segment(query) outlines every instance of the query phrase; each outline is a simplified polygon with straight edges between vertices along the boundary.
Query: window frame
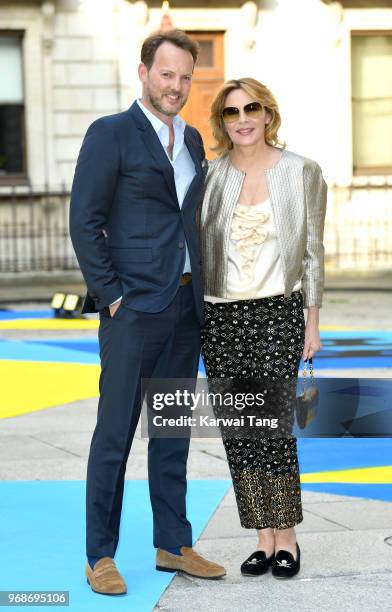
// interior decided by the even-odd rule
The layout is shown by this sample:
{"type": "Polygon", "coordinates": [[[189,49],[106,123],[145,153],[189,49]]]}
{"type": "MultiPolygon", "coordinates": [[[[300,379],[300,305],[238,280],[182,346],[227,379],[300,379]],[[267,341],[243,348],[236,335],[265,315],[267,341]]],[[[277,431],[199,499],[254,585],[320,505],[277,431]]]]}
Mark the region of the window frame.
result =
{"type": "Polygon", "coordinates": [[[21,136],[22,158],[23,170],[18,173],[9,173],[2,175],[0,173],[0,186],[15,185],[15,184],[24,185],[29,183],[27,166],[28,168],[27,149],[26,122],[26,90],[25,73],[24,50],[24,44],[25,30],[0,28],[0,37],[13,37],[19,39],[21,52],[21,75],[23,91],[23,99],[21,123],[21,136]]]}
{"type": "MultiPolygon", "coordinates": [[[[354,124],[353,101],[353,95],[351,91],[351,115],[352,137],[352,168],[353,176],[383,176],[392,174],[392,164],[383,166],[354,166],[354,124]]],[[[352,57],[352,42],[354,37],[365,37],[375,36],[381,37],[390,36],[392,40],[392,30],[388,29],[384,30],[351,30],[350,43],[351,65],[350,64],[351,72],[352,77],[353,64],[352,57]]],[[[352,86],[352,80],[351,82],[351,88],[352,86]]]]}

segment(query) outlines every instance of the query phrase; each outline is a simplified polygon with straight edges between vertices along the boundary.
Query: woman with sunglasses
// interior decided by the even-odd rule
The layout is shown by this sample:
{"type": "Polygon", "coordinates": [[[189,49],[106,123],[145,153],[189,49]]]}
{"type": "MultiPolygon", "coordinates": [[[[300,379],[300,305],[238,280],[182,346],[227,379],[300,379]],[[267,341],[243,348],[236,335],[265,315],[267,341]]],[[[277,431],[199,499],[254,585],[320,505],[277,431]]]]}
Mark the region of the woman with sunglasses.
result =
{"type": "MultiPolygon", "coordinates": [[[[291,381],[294,394],[300,359],[309,359],[320,349],[319,318],[324,282],[324,250],[322,242],[326,205],[327,187],[318,163],[288,150],[277,135],[281,120],[276,100],[266,86],[251,78],[227,81],[212,103],[210,119],[218,156],[208,164],[204,199],[200,214],[201,245],[204,280],[206,320],[202,333],[202,352],[208,380],[231,379],[276,381],[277,386],[284,387],[284,381],[291,381]],[[308,311],[305,324],[304,307],[308,311]]],[[[231,472],[241,526],[258,530],[257,550],[241,564],[243,575],[261,575],[271,566],[274,576],[291,578],[300,570],[300,551],[293,528],[303,520],[296,440],[293,436],[273,437],[261,432],[248,437],[222,436],[231,472]]],[[[282,394],[276,399],[281,416],[293,406],[293,397],[282,394]]]]}

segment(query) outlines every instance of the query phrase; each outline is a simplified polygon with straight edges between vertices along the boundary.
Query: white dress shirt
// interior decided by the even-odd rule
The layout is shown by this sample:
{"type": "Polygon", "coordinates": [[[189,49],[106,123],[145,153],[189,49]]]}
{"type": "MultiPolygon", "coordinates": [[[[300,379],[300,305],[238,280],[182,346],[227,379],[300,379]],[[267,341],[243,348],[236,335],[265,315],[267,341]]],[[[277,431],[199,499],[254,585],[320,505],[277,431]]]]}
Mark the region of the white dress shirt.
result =
{"type": "MultiPolygon", "coordinates": [[[[138,105],[152,125],[173,168],[175,184],[178,202],[181,208],[188,189],[196,173],[195,166],[184,140],[184,134],[186,122],[178,115],[173,118],[174,137],[173,156],[171,160],[168,153],[167,148],[169,144],[169,127],[163,122],[153,113],[144,106],[140,100],[137,100],[138,105]]],[[[185,260],[183,273],[191,272],[191,268],[189,254],[187,245],[185,240],[185,260]]],[[[111,304],[111,305],[116,303],[122,299],[121,297],[111,304]]]]}

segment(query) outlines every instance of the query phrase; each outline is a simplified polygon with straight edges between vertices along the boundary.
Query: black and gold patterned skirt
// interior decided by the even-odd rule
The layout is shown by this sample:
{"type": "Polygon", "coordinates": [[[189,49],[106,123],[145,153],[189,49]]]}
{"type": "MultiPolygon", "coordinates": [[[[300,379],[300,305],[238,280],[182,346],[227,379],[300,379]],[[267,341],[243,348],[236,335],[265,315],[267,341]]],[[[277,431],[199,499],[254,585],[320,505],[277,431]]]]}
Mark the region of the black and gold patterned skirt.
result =
{"type": "MultiPolygon", "coordinates": [[[[259,299],[220,303],[205,302],[206,321],[202,331],[202,353],[208,379],[267,380],[271,384],[275,380],[280,388],[282,381],[289,381],[291,392],[276,395],[279,414],[290,421],[292,410],[299,364],[303,350],[305,329],[302,293],[296,290],[288,299],[282,295],[259,299]]],[[[262,529],[268,527],[281,529],[295,526],[303,520],[299,471],[296,439],[291,434],[284,437],[265,437],[261,435],[246,437],[222,435],[232,478],[241,525],[246,528],[262,529]]]]}

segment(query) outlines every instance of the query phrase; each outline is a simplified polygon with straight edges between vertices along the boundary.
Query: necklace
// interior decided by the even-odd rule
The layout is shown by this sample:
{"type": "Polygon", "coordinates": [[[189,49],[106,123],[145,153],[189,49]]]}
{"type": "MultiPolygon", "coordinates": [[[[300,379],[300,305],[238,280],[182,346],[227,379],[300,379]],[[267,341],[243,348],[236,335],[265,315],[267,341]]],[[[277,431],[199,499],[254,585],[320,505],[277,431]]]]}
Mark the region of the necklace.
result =
{"type": "Polygon", "coordinates": [[[246,173],[245,179],[243,185],[241,196],[240,198],[241,202],[245,202],[248,205],[250,205],[257,200],[256,195],[259,189],[262,179],[264,173],[264,169],[262,172],[257,174],[255,178],[252,182],[254,188],[250,190],[247,184],[245,189],[247,175],[246,173]]]}

